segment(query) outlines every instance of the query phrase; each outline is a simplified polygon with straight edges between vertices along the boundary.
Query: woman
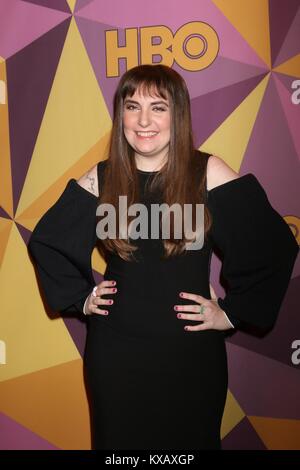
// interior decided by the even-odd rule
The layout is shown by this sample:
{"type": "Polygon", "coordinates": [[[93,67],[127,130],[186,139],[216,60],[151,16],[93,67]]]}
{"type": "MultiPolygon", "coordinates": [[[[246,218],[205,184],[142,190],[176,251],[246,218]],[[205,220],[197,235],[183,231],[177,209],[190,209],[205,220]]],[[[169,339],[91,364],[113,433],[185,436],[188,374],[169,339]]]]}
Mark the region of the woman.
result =
{"type": "Polygon", "coordinates": [[[115,95],[113,128],[108,159],[100,162],[79,180],[71,179],[59,199],[40,220],[34,230],[29,243],[29,250],[36,264],[44,293],[51,308],[60,312],[84,312],[89,322],[84,362],[91,411],[93,449],[221,449],[220,429],[227,391],[227,362],[224,338],[226,330],[243,324],[270,329],[274,324],[290,278],[298,247],[288,226],[270,204],[263,189],[253,174],[239,176],[218,157],[194,150],[191,129],[189,92],[179,73],[163,65],[142,65],[129,70],[121,78],[115,95]],[[102,234],[96,212],[101,203],[111,203],[119,216],[118,198],[121,194],[128,197],[128,207],[138,202],[146,205],[151,223],[151,208],[154,203],[204,204],[204,243],[201,249],[189,250],[190,237],[175,238],[175,217],[167,239],[149,237],[139,238],[113,237],[100,239],[102,234]],[[211,299],[209,284],[209,268],[213,247],[221,252],[223,259],[223,273],[228,285],[225,298],[211,299]],[[95,287],[91,264],[91,253],[96,243],[107,263],[103,281],[95,287]]]}

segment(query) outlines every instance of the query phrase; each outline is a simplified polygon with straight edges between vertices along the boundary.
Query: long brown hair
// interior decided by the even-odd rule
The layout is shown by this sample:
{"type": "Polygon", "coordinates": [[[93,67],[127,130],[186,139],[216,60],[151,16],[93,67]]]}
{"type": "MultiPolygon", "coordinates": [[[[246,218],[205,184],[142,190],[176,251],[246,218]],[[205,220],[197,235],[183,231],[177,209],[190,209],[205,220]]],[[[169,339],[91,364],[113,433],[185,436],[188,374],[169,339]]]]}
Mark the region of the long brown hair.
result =
{"type": "MultiPolygon", "coordinates": [[[[132,97],[137,90],[143,94],[155,95],[169,100],[171,119],[170,141],[167,162],[155,175],[151,183],[151,190],[159,188],[162,194],[162,201],[170,206],[174,203],[180,204],[183,212],[183,204],[205,203],[206,166],[203,159],[196,157],[193,141],[189,93],[184,80],[174,69],[161,64],[157,65],[143,65],[132,68],[121,77],[114,98],[114,113],[108,159],[106,161],[103,184],[100,188],[99,204],[104,203],[113,204],[119,221],[118,206],[120,195],[127,196],[128,206],[139,201],[139,186],[138,175],[133,150],[126,140],[123,129],[123,109],[125,97],[132,97]]],[[[128,261],[132,259],[132,254],[137,248],[128,240],[118,238],[99,240],[99,250],[105,257],[108,252],[115,252],[122,258],[128,261]]],[[[163,240],[165,257],[180,254],[185,250],[185,244],[187,240],[184,236],[179,239],[174,238],[174,221],[171,219],[170,230],[170,238],[163,240]]],[[[211,225],[211,217],[205,204],[204,209],[204,230],[205,237],[211,225]]],[[[193,210],[193,230],[195,215],[193,210]]],[[[132,220],[128,217],[128,223],[132,220]]]]}

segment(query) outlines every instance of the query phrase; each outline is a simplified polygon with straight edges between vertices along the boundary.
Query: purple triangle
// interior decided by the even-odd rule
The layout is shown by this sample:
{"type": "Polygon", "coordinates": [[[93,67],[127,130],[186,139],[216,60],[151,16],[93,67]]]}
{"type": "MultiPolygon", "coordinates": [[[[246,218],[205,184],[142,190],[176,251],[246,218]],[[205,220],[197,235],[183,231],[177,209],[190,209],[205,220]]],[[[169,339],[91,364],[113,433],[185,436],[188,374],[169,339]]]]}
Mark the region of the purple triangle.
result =
{"type": "Polygon", "coordinates": [[[297,12],[294,17],[293,21],[288,32],[275,62],[273,66],[277,66],[282,63],[287,61],[287,60],[300,53],[300,5],[297,12]]]}
{"type": "Polygon", "coordinates": [[[282,45],[299,7],[299,0],[290,0],[283,5],[282,0],[269,0],[269,18],[270,26],[271,48],[272,64],[274,64],[276,60],[277,56],[282,45]]]}
{"type": "MultiPolygon", "coordinates": [[[[106,59],[104,43],[105,45],[105,31],[111,29],[115,29],[113,26],[95,22],[80,17],[76,17],[76,22],[84,43],[98,83],[111,116],[113,115],[113,97],[120,78],[118,77],[112,77],[108,78],[106,75],[106,59]]],[[[125,61],[121,59],[120,64],[121,73],[125,72],[125,61]]],[[[124,31],[119,29],[119,34],[120,38],[125,35],[124,31]]]]}
{"type": "Polygon", "coordinates": [[[84,354],[85,345],[86,341],[86,325],[84,321],[84,316],[82,312],[82,315],[79,314],[78,318],[73,316],[68,318],[66,315],[61,316],[67,328],[69,333],[82,358],[84,354]]]}
{"type": "Polygon", "coordinates": [[[292,84],[297,78],[296,76],[284,74],[276,71],[273,72],[273,73],[277,80],[278,80],[283,84],[286,89],[290,94],[294,92],[296,90],[292,88],[292,84]]]}
{"type": "Polygon", "coordinates": [[[12,218],[0,205],[0,217],[6,218],[12,220],[12,218]]]}
{"type": "Polygon", "coordinates": [[[259,337],[239,331],[226,340],[233,344],[238,345],[267,357],[274,359],[290,367],[295,367],[291,361],[291,357],[293,350],[291,346],[295,338],[295,331],[300,331],[299,299],[300,283],[300,277],[291,280],[288,290],[280,310],[278,318],[274,328],[265,337],[259,337]]]}
{"type": "Polygon", "coordinates": [[[15,421],[4,414],[0,412],[0,449],[3,450],[58,450],[60,449],[15,421]]]}
{"type": "Polygon", "coordinates": [[[223,89],[230,86],[235,85],[248,79],[259,76],[270,71],[266,68],[258,67],[233,60],[218,56],[214,62],[207,68],[197,73],[184,70],[175,63],[173,67],[176,70],[181,74],[186,81],[191,99],[196,98],[217,90],[223,89]]]}
{"type": "Polygon", "coordinates": [[[28,3],[32,3],[37,5],[42,6],[53,9],[59,10],[65,12],[71,13],[68,3],[64,0],[21,0],[28,3]]]}
{"type": "Polygon", "coordinates": [[[81,9],[93,1],[95,0],[77,0],[75,8],[75,12],[79,11],[81,9]]]}
{"type": "Polygon", "coordinates": [[[26,245],[28,244],[30,236],[31,236],[32,232],[20,224],[18,223],[16,223],[16,225],[22,237],[22,238],[26,245]]]}
{"type": "Polygon", "coordinates": [[[241,167],[241,175],[252,171],[264,188],[272,205],[282,216],[289,215],[296,215],[300,213],[300,207],[299,190],[300,184],[299,161],[277,91],[272,76],[271,76],[248,144],[241,167]]]}
{"type": "MultiPolygon", "coordinates": [[[[300,419],[300,402],[299,398],[300,382],[300,374],[296,367],[295,368],[284,365],[277,361],[266,357],[233,344],[227,342],[228,364],[229,384],[229,388],[243,410],[248,415],[279,418],[286,419],[300,419]]],[[[281,344],[276,346],[280,348],[281,344]]]]}
{"type": "Polygon", "coordinates": [[[9,120],[12,175],[14,195],[14,207],[17,207],[20,195],[34,148],[51,89],[69,25],[71,19],[68,19],[10,58],[7,62],[7,68],[9,103],[9,120]]]}
{"type": "Polygon", "coordinates": [[[191,108],[195,141],[195,146],[199,147],[213,132],[255,88],[266,74],[261,74],[253,78],[248,79],[238,83],[207,94],[203,96],[198,97],[191,100],[191,108]]]}
{"type": "MultiPolygon", "coordinates": [[[[85,316],[84,318],[83,312],[81,316],[80,313],[78,317],[69,317],[64,316],[63,319],[66,326],[82,358],[84,354],[86,339],[86,324],[84,320],[85,316]]],[[[103,276],[97,272],[93,270],[94,279],[95,281],[95,285],[100,283],[103,279],[103,276]]]]}
{"type": "Polygon", "coordinates": [[[222,441],[222,450],[268,450],[264,444],[251,424],[247,417],[244,417],[224,438],[222,441]]]}

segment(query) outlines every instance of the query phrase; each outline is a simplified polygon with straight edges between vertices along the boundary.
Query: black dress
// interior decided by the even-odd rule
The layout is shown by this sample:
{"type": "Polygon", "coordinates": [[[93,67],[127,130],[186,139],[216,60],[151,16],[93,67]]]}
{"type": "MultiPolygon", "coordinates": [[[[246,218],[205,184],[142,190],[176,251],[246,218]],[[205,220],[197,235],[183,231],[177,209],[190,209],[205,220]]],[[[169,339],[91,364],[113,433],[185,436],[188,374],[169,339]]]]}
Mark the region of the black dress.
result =
{"type": "MultiPolygon", "coordinates": [[[[139,248],[135,262],[126,262],[116,255],[110,255],[104,275],[104,279],[117,281],[117,294],[103,296],[114,299],[113,305],[104,307],[110,312],[108,316],[92,315],[87,317],[88,331],[84,361],[91,411],[93,449],[221,449],[220,429],[227,391],[227,363],[224,332],[215,330],[199,331],[185,331],[184,326],[195,322],[177,319],[174,305],[194,303],[178,296],[181,291],[196,293],[210,299],[209,281],[210,259],[215,244],[223,255],[223,275],[229,285],[225,297],[217,300],[235,327],[244,323],[267,329],[273,326],[289,282],[298,247],[289,227],[269,203],[264,191],[254,175],[248,174],[207,192],[207,203],[213,219],[211,233],[201,250],[187,251],[182,255],[162,260],[162,240],[133,240],[139,248]]],[[[57,202],[44,215],[35,228],[29,242],[29,251],[34,259],[46,298],[51,308],[62,313],[82,311],[84,300],[95,284],[91,266],[91,253],[97,241],[95,233],[97,198],[77,184],[76,179],[71,179],[57,202]]],[[[146,192],[146,183],[155,173],[138,171],[142,201],[148,208],[151,203],[162,202],[159,194],[146,192]]],[[[98,163],[98,174],[100,190],[106,161],[98,163]]],[[[202,168],[206,168],[208,155],[201,151],[196,157],[204,160],[202,168]]]]}

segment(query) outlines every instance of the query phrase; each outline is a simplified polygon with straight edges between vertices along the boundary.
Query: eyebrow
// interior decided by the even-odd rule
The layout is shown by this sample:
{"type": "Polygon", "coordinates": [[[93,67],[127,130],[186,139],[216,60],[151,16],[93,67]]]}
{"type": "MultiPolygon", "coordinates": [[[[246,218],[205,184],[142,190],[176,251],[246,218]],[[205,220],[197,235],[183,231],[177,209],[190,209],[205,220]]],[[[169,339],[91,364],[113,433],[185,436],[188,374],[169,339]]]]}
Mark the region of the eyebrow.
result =
{"type": "MultiPolygon", "coordinates": [[[[149,104],[154,105],[162,104],[167,106],[168,107],[169,107],[168,103],[165,101],[159,100],[161,101],[154,101],[149,104]]],[[[126,97],[124,104],[129,103],[137,104],[139,105],[140,103],[134,100],[128,99],[126,97]]]]}

